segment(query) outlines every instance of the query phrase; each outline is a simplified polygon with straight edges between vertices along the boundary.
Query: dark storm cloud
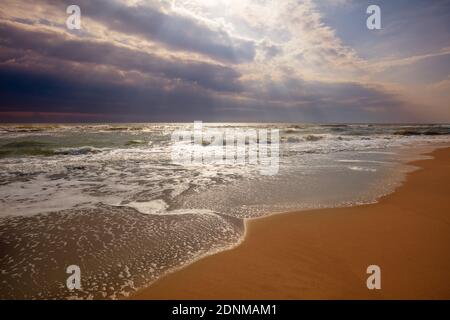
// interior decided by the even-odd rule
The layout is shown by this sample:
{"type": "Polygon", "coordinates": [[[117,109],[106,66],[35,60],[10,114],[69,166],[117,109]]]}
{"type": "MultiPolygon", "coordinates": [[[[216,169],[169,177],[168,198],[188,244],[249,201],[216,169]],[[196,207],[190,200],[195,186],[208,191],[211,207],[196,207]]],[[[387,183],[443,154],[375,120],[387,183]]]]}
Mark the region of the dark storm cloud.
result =
{"type": "MultiPolygon", "coordinates": [[[[88,121],[192,121],[196,120],[213,121],[291,121],[295,119],[317,122],[361,122],[369,117],[374,121],[382,121],[387,118],[392,121],[409,120],[402,117],[399,102],[380,94],[377,102],[384,99],[388,109],[378,105],[375,113],[371,108],[365,109],[357,100],[361,95],[356,95],[354,104],[347,101],[331,100],[325,96],[319,96],[304,94],[304,97],[294,98],[285,102],[264,100],[263,91],[259,99],[237,99],[230,97],[214,95],[209,91],[187,86],[176,86],[168,90],[164,88],[165,83],[160,81],[148,82],[141,85],[130,85],[114,83],[101,76],[84,78],[75,73],[71,74],[46,73],[14,68],[2,67],[0,71],[0,114],[18,112],[29,113],[38,112],[43,113],[92,115],[88,121]]],[[[11,116],[2,121],[25,121],[24,118],[15,118],[11,116]]],[[[76,121],[80,117],[70,116],[68,120],[76,121]]]]}
{"type": "MultiPolygon", "coordinates": [[[[102,23],[111,29],[128,34],[140,36],[152,41],[156,41],[172,49],[199,53],[221,61],[232,63],[251,62],[255,56],[255,44],[251,41],[230,36],[225,30],[210,27],[203,23],[190,17],[180,15],[166,10],[162,4],[145,5],[141,4],[129,6],[114,0],[78,0],[77,5],[81,6],[82,14],[102,23]]],[[[74,1],[46,0],[50,4],[64,8],[74,1]]]]}
{"type": "MultiPolygon", "coordinates": [[[[0,121],[11,121],[20,122],[23,116],[27,116],[26,121],[43,121],[41,117],[49,116],[48,121],[75,121],[82,119],[105,121],[314,121],[356,122],[361,121],[406,120],[399,118],[404,105],[397,97],[378,88],[356,83],[326,83],[286,77],[282,80],[270,81],[260,77],[253,81],[245,80],[238,71],[239,66],[178,58],[174,55],[162,56],[122,46],[114,42],[96,42],[86,34],[73,34],[70,38],[52,28],[47,29],[28,21],[0,24],[0,121]],[[29,114],[40,114],[36,118],[29,114]]],[[[157,37],[165,45],[195,52],[209,52],[208,55],[222,61],[241,61],[247,54],[236,54],[236,39],[227,38],[228,34],[215,31],[187,18],[171,16],[159,7],[138,11],[135,7],[129,8],[118,4],[101,1],[91,2],[80,1],[83,13],[94,19],[126,33],[140,34],[146,30],[143,19],[151,13],[170,24],[157,32],[150,27],[145,36],[150,38],[157,37]],[[187,28],[176,37],[186,38],[171,38],[179,28],[187,28]],[[191,23],[197,26],[190,29],[186,27],[191,23]]],[[[263,43],[265,56],[270,57],[282,54],[281,49],[269,43],[263,43]]],[[[65,4],[61,1],[47,1],[60,6],[65,15],[65,4]]]]}
{"type": "Polygon", "coordinates": [[[249,83],[246,85],[247,93],[256,97],[289,105],[294,105],[298,102],[316,104],[318,107],[331,104],[338,105],[353,105],[362,107],[367,106],[378,106],[381,108],[386,105],[391,105],[393,109],[404,105],[395,95],[374,86],[370,86],[358,83],[346,82],[339,83],[312,81],[307,81],[303,79],[288,77],[275,81],[267,80],[249,83]]]}
{"type": "Polygon", "coordinates": [[[191,61],[164,59],[152,54],[136,51],[122,47],[118,47],[110,43],[78,40],[69,40],[59,34],[40,32],[30,32],[4,24],[0,24],[0,44],[15,50],[31,51],[40,55],[45,59],[49,57],[83,63],[89,63],[111,65],[124,70],[134,70],[145,73],[154,74],[175,79],[179,79],[197,84],[206,88],[219,91],[240,91],[239,79],[240,74],[231,68],[213,64],[191,61]]]}
{"type": "Polygon", "coordinates": [[[181,116],[185,117],[190,114],[208,113],[208,109],[201,109],[205,105],[211,106],[211,95],[205,91],[196,91],[188,87],[179,87],[171,91],[163,90],[163,83],[157,82],[150,86],[140,86],[120,84],[104,81],[100,78],[84,79],[78,79],[77,75],[70,76],[65,75],[37,73],[27,70],[20,70],[12,68],[0,68],[0,98],[2,102],[0,112],[25,112],[102,114],[107,117],[111,114],[127,119],[134,116],[134,121],[141,119],[152,120],[181,116]]]}

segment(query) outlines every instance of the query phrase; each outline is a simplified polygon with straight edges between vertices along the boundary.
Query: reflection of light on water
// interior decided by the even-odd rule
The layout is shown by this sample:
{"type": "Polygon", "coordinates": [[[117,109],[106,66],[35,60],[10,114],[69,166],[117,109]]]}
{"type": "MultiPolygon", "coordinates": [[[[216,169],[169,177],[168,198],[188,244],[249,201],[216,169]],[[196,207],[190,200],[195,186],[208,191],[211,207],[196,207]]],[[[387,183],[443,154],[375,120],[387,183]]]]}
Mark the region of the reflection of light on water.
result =
{"type": "MultiPolygon", "coordinates": [[[[289,181],[301,181],[312,189],[318,189],[325,181],[317,178],[322,171],[337,177],[342,166],[349,172],[353,170],[359,180],[358,171],[375,174],[371,176],[362,176],[362,179],[374,179],[380,176],[385,168],[404,160],[397,150],[403,146],[417,146],[438,141],[448,141],[448,136],[418,136],[406,137],[392,134],[401,130],[395,127],[284,125],[277,124],[203,124],[208,128],[222,130],[233,128],[277,128],[281,131],[280,160],[280,172],[275,178],[276,183],[259,175],[258,168],[251,165],[220,165],[214,164],[187,166],[174,164],[171,160],[171,132],[178,130],[192,130],[193,124],[154,124],[70,126],[39,127],[39,132],[32,126],[26,129],[19,127],[20,131],[29,130],[24,141],[33,141],[34,135],[39,135],[39,144],[45,143],[55,148],[55,156],[44,157],[0,158],[2,169],[0,176],[6,183],[0,186],[3,195],[2,214],[32,214],[74,208],[90,208],[101,203],[113,205],[159,201],[166,203],[171,210],[183,209],[183,202],[190,201],[199,192],[212,191],[225,185],[223,192],[233,194],[225,186],[232,186],[231,190],[238,189],[248,181],[257,180],[257,191],[266,182],[267,188],[258,192],[263,193],[289,181]],[[86,139],[93,144],[101,142],[102,147],[87,147],[86,139]],[[336,155],[348,152],[350,156],[335,160],[336,155]],[[49,134],[43,139],[40,134],[49,134]]],[[[190,207],[190,209],[217,209],[217,200],[213,197],[208,199],[203,196],[201,208],[190,207]]],[[[258,194],[250,191],[244,199],[237,201],[241,207],[253,201],[259,201],[258,194]]],[[[302,205],[312,197],[307,191],[298,187],[299,198],[302,205]]],[[[348,196],[335,198],[335,203],[348,200],[348,196]]],[[[201,149],[215,148],[213,146],[197,146],[201,149]]],[[[431,129],[421,126],[417,130],[426,131],[431,129]]],[[[14,126],[7,129],[14,135],[14,126]]],[[[17,141],[10,137],[5,142],[17,141]]],[[[229,214],[223,204],[224,214],[229,214]]]]}

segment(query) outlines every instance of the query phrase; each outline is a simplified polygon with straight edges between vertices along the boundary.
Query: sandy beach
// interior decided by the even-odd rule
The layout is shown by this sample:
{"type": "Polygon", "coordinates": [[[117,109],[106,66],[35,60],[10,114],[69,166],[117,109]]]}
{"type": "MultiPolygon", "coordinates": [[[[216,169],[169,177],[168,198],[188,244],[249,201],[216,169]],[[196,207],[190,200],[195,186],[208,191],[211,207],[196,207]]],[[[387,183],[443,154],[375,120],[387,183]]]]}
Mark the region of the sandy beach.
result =
{"type": "Polygon", "coordinates": [[[247,235],[242,244],[234,249],[205,258],[181,270],[166,276],[147,288],[134,295],[132,299],[417,299],[450,299],[450,148],[437,150],[433,153],[434,159],[413,162],[420,169],[409,174],[405,183],[393,193],[384,197],[376,204],[345,208],[317,210],[275,215],[265,218],[247,221],[247,235]],[[381,267],[382,290],[369,291],[366,286],[366,267],[374,264],[381,267]]]}

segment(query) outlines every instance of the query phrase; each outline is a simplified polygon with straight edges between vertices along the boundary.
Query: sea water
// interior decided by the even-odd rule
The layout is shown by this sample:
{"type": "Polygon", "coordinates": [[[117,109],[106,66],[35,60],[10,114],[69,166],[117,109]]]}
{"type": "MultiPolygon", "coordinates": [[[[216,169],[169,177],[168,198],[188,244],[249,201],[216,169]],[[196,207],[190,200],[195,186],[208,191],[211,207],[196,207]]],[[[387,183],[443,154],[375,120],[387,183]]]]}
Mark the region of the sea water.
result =
{"type": "Polygon", "coordinates": [[[406,162],[426,158],[420,154],[450,143],[450,125],[342,125],[282,124],[203,124],[207,128],[222,130],[233,128],[250,129],[277,129],[280,133],[279,172],[272,176],[265,176],[253,165],[214,164],[187,166],[173,163],[171,156],[173,131],[192,130],[193,124],[158,124],[50,125],[3,125],[0,130],[0,298],[100,298],[111,299],[125,297],[162,276],[205,256],[231,248],[241,242],[245,234],[244,220],[281,212],[319,208],[350,206],[375,202],[401,185],[406,173],[415,169],[406,162]],[[71,291],[66,288],[66,267],[77,264],[81,270],[81,289],[71,291]]]}

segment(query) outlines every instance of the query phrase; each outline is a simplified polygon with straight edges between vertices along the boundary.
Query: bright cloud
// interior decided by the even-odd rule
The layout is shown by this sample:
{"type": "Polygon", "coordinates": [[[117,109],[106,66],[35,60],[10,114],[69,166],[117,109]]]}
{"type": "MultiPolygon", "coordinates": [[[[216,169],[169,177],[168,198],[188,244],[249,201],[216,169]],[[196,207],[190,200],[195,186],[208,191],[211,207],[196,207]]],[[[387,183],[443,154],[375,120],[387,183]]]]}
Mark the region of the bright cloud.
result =
{"type": "MultiPolygon", "coordinates": [[[[400,79],[393,83],[391,73],[400,68],[408,68],[411,73],[425,59],[447,58],[450,43],[443,43],[441,48],[430,48],[428,53],[402,52],[402,56],[389,54],[386,48],[395,48],[395,42],[390,40],[382,44],[378,42],[380,36],[389,32],[369,34],[362,23],[348,30],[348,19],[364,21],[366,14],[359,3],[348,0],[335,1],[291,0],[159,0],[118,0],[76,1],[82,11],[82,31],[72,31],[65,28],[65,9],[73,1],[57,0],[41,0],[36,2],[4,0],[0,14],[0,76],[2,88],[1,112],[43,112],[102,113],[115,112],[127,119],[196,120],[260,120],[264,113],[264,120],[372,122],[418,121],[427,102],[440,118],[450,118],[445,98],[434,99],[430,93],[447,86],[448,76],[420,88],[400,79]],[[362,49],[371,46],[381,55],[368,57],[362,49]],[[347,31],[352,30],[353,38],[361,36],[360,46],[348,40],[347,31]],[[426,101],[415,98],[421,90],[430,98],[426,101]],[[72,100],[82,96],[87,100],[77,104],[72,100]],[[339,19],[330,20],[330,12],[335,12],[339,19]],[[86,93],[77,97],[70,89],[86,93]],[[32,87],[41,83],[42,93],[32,87]],[[106,99],[108,91],[113,99],[106,99]]],[[[449,33],[448,29],[442,28],[434,32],[449,33]]],[[[398,16],[404,18],[404,13],[398,11],[398,16]]]]}

